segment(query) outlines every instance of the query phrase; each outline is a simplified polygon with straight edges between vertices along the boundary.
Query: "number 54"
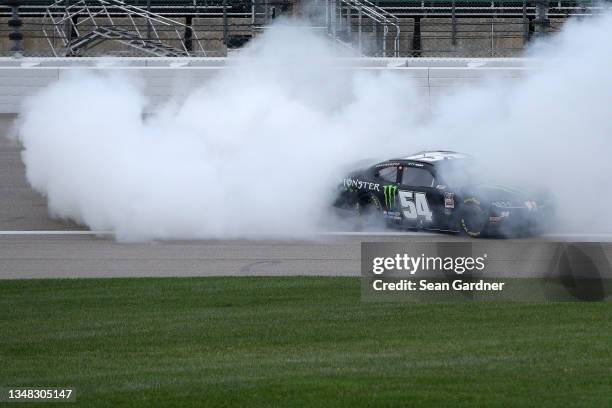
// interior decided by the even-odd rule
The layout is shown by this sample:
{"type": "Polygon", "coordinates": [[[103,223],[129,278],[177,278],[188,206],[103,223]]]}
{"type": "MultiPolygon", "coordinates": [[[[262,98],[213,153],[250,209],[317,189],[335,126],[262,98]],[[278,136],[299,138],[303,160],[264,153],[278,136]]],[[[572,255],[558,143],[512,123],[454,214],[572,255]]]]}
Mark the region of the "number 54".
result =
{"type": "Polygon", "coordinates": [[[433,214],[430,210],[425,193],[399,190],[398,195],[399,193],[400,202],[403,212],[404,218],[409,219],[416,220],[419,216],[423,217],[428,221],[432,221],[432,216],[433,214]]]}

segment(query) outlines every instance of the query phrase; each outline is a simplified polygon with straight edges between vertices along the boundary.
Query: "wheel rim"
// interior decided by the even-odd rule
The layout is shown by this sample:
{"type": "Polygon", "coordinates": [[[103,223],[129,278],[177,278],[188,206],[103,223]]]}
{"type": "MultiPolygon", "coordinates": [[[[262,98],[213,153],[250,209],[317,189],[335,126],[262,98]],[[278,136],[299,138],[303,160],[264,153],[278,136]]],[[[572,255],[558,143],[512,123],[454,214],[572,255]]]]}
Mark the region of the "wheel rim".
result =
{"type": "Polygon", "coordinates": [[[378,213],[381,210],[376,200],[373,196],[368,196],[367,200],[364,202],[359,201],[355,203],[354,208],[356,215],[360,217],[367,216],[378,213]]]}
{"type": "Polygon", "coordinates": [[[484,215],[484,211],[479,205],[471,204],[465,207],[463,218],[462,216],[462,222],[464,229],[468,234],[473,235],[480,235],[485,226],[486,222],[484,215]]]}

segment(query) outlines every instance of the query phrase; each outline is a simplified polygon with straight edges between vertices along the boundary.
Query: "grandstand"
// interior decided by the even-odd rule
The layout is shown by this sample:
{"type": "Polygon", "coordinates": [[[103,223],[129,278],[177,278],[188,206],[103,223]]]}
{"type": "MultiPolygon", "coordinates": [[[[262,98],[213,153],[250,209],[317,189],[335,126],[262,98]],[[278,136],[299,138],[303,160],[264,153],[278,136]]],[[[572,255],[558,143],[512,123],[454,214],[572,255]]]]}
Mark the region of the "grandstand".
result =
{"type": "Polygon", "coordinates": [[[568,17],[583,18],[601,13],[611,2],[580,1],[518,0],[445,0],[132,0],[7,0],[0,7],[0,43],[2,55],[57,56],[90,56],[105,55],[128,56],[226,56],[229,50],[239,47],[264,30],[280,15],[305,17],[311,29],[325,32],[337,44],[363,56],[406,57],[500,57],[517,56],[534,37],[557,31],[568,17]]]}

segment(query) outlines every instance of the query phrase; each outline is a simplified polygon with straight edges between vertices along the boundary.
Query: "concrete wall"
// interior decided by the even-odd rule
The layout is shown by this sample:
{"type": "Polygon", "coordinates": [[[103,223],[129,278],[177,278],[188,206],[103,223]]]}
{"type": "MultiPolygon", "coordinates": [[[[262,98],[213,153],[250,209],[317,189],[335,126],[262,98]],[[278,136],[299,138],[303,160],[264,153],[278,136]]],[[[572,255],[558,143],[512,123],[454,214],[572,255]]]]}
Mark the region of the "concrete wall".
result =
{"type": "MultiPolygon", "coordinates": [[[[60,59],[0,58],[0,113],[9,114],[19,113],[24,99],[75,70],[102,71],[123,71],[144,78],[146,84],[145,91],[154,103],[163,102],[170,97],[188,93],[190,89],[214,78],[222,70],[227,69],[225,58],[177,59],[98,59],[94,58],[60,59]]],[[[480,81],[493,76],[514,79],[521,78],[527,69],[521,59],[401,59],[365,58],[363,59],[343,59],[337,61],[337,68],[347,70],[392,71],[413,80],[423,96],[423,102],[431,105],[441,95],[463,85],[480,81]]],[[[84,97],[87,91],[83,89],[84,97]]]]}

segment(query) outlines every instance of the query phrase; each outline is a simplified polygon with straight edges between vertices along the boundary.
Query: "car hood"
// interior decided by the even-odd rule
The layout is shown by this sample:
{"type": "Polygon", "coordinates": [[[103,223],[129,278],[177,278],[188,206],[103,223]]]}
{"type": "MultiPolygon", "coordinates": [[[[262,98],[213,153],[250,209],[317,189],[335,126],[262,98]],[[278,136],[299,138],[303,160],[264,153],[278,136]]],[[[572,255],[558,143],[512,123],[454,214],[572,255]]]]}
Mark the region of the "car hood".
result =
{"type": "Polygon", "coordinates": [[[503,201],[522,204],[526,201],[544,201],[545,194],[541,192],[529,191],[530,190],[492,183],[481,183],[478,184],[467,186],[462,189],[463,196],[473,196],[478,198],[479,200],[488,202],[499,201],[503,201]]]}

